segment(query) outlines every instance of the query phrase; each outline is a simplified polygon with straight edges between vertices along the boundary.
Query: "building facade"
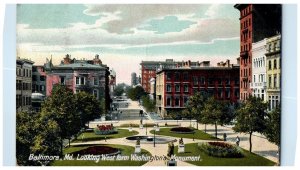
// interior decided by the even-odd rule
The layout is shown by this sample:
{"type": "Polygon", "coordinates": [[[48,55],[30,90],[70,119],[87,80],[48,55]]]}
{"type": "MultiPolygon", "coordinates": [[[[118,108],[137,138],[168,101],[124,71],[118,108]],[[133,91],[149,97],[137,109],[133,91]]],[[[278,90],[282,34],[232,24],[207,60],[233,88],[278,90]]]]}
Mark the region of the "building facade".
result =
{"type": "Polygon", "coordinates": [[[231,64],[228,60],[227,62],[223,63],[224,62],[218,63],[218,66],[211,66],[207,65],[207,61],[205,66],[168,68],[160,69],[162,70],[157,71],[156,78],[156,101],[157,113],[164,117],[168,114],[169,111],[184,109],[187,102],[190,96],[198,92],[207,94],[214,97],[219,100],[227,100],[233,102],[237,102],[239,98],[239,66],[231,64]]]}
{"type": "Polygon", "coordinates": [[[113,68],[112,70],[111,68],[109,78],[109,92],[111,96],[112,96],[116,86],[116,73],[113,68]]]}
{"type": "Polygon", "coordinates": [[[46,96],[50,96],[53,88],[55,84],[65,85],[72,90],[74,94],[83,91],[93,94],[98,100],[105,100],[106,109],[109,110],[110,106],[109,83],[109,73],[110,75],[109,68],[105,65],[103,65],[97,54],[93,60],[82,60],[70,59],[70,55],[66,55],[66,56],[59,66],[53,66],[52,63],[46,63],[46,66],[51,66],[45,68],[47,77],[46,78],[46,96]]]}
{"type": "Polygon", "coordinates": [[[44,95],[46,95],[46,74],[44,66],[37,66],[33,65],[32,68],[32,92],[35,93],[40,93],[44,95]]]}
{"type": "Polygon", "coordinates": [[[276,106],[280,104],[280,95],[281,89],[280,91],[281,85],[281,39],[281,35],[277,35],[266,39],[266,45],[267,51],[266,55],[267,63],[267,97],[269,104],[269,110],[273,110],[276,106]]]}
{"type": "Polygon", "coordinates": [[[260,97],[263,101],[267,101],[266,90],[267,86],[266,75],[266,62],[267,64],[265,53],[266,55],[266,39],[264,39],[260,41],[252,44],[252,71],[253,69],[252,78],[252,82],[250,85],[250,87],[252,91],[252,95],[258,97],[260,97]]]}
{"type": "Polygon", "coordinates": [[[34,63],[35,62],[26,59],[22,59],[18,58],[16,61],[16,110],[19,111],[30,111],[31,109],[31,104],[32,86],[32,66],[34,63]]]}
{"type": "Polygon", "coordinates": [[[240,11],[240,100],[246,100],[252,93],[252,89],[250,86],[252,82],[253,75],[252,70],[252,44],[271,36],[275,35],[281,32],[281,5],[275,4],[236,4],[234,7],[240,11]]]}
{"type": "Polygon", "coordinates": [[[199,62],[193,62],[189,61],[185,62],[184,61],[180,62],[179,61],[175,61],[172,59],[167,59],[164,61],[143,61],[140,63],[141,67],[141,84],[144,89],[147,93],[150,93],[151,84],[150,83],[151,78],[155,78],[157,70],[165,68],[174,68],[180,66],[188,65],[193,66],[199,66],[199,62]]]}
{"type": "Polygon", "coordinates": [[[138,84],[138,80],[137,76],[135,72],[131,73],[131,86],[136,86],[138,84]]]}

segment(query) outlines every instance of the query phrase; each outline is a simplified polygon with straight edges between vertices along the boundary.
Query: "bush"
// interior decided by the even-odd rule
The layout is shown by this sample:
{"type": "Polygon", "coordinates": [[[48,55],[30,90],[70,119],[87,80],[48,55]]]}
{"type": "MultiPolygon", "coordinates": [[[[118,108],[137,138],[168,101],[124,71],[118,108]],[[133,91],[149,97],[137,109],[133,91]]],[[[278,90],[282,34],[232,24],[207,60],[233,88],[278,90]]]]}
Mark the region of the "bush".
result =
{"type": "Polygon", "coordinates": [[[117,130],[111,125],[97,125],[97,126],[94,130],[95,134],[98,135],[105,135],[110,134],[117,133],[117,130]]]}
{"type": "Polygon", "coordinates": [[[207,155],[215,157],[230,158],[240,158],[244,157],[244,155],[241,149],[236,146],[227,143],[221,142],[206,142],[208,143],[203,143],[199,144],[199,149],[205,152],[207,155]]]}
{"type": "Polygon", "coordinates": [[[179,133],[194,133],[194,130],[188,127],[173,127],[175,128],[171,128],[170,132],[179,133]]]}

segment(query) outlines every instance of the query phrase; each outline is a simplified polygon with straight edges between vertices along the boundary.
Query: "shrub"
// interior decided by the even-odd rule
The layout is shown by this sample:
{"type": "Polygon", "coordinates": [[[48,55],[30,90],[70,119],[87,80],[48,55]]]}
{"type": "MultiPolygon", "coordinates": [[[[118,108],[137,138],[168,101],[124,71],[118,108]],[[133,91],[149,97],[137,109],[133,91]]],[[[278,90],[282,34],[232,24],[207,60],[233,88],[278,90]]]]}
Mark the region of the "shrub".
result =
{"type": "Polygon", "coordinates": [[[176,133],[194,133],[194,130],[190,128],[186,127],[174,127],[173,129],[172,127],[170,131],[176,133]]]}
{"type": "Polygon", "coordinates": [[[204,151],[204,152],[210,156],[216,157],[231,158],[239,158],[244,157],[244,155],[241,149],[236,146],[223,142],[208,142],[206,143],[202,143],[198,145],[200,150],[204,151]]]}
{"type": "Polygon", "coordinates": [[[103,135],[112,134],[117,132],[117,130],[115,130],[115,128],[111,125],[97,125],[97,126],[94,130],[95,134],[99,135],[103,135]]]}

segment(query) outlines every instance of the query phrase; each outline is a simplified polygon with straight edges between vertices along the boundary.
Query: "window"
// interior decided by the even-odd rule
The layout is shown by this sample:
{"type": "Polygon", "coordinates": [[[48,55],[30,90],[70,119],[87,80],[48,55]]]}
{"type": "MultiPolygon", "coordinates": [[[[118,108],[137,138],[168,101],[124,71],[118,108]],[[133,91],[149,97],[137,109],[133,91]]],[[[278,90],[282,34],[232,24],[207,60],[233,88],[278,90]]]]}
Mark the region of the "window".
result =
{"type": "Polygon", "coordinates": [[[32,75],[32,70],[29,70],[29,77],[33,76],[32,75]]]}
{"type": "Polygon", "coordinates": [[[272,87],[276,88],[277,86],[277,76],[278,75],[274,74],[274,86],[272,87]]]}
{"type": "Polygon", "coordinates": [[[175,90],[176,92],[180,92],[180,84],[175,84],[175,90]]]}
{"type": "Polygon", "coordinates": [[[167,106],[171,106],[171,97],[167,97],[167,103],[166,104],[167,106]]]}
{"type": "Polygon", "coordinates": [[[45,76],[40,76],[40,81],[45,81],[45,76]]]}
{"type": "Polygon", "coordinates": [[[32,76],[32,81],[37,81],[37,76],[35,75],[32,76]]]}
{"type": "Polygon", "coordinates": [[[188,97],[186,96],[184,96],[183,101],[184,99],[183,103],[184,101],[184,105],[186,105],[188,101],[188,97]]]}
{"type": "Polygon", "coordinates": [[[171,92],[172,90],[171,85],[169,84],[166,85],[166,90],[167,92],[171,92]]]}
{"type": "Polygon", "coordinates": [[[175,100],[175,106],[180,106],[180,97],[176,97],[175,100]]]}
{"type": "Polygon", "coordinates": [[[226,89],[225,94],[226,98],[230,98],[230,89],[226,89]]]}
{"type": "Polygon", "coordinates": [[[80,78],[80,83],[81,85],[85,85],[85,78],[83,77],[80,78]]]}
{"type": "Polygon", "coordinates": [[[214,81],[212,78],[209,78],[208,80],[208,84],[211,85],[213,85],[214,81]]]}
{"type": "Polygon", "coordinates": [[[256,76],[254,74],[253,76],[253,83],[257,82],[256,81],[256,78],[255,80],[256,76]]]}
{"type": "Polygon", "coordinates": [[[271,83],[272,79],[270,75],[269,77],[269,88],[271,88],[271,85],[272,81],[271,83]]]}
{"type": "Polygon", "coordinates": [[[96,98],[97,100],[98,98],[98,90],[94,89],[96,90],[93,90],[93,94],[96,98]]]}
{"type": "Polygon", "coordinates": [[[194,76],[193,77],[193,85],[196,86],[198,85],[198,77],[194,76]]]}
{"type": "Polygon", "coordinates": [[[79,85],[80,84],[79,77],[76,77],[76,85],[79,85]]]}
{"type": "Polygon", "coordinates": [[[200,77],[200,82],[203,86],[205,83],[205,77],[200,77]]]}
{"type": "Polygon", "coordinates": [[[97,85],[95,86],[99,85],[99,78],[98,77],[94,77],[94,85],[97,85]]]}
{"type": "Polygon", "coordinates": [[[177,71],[175,74],[175,81],[180,81],[180,75],[177,71]]]}
{"type": "Polygon", "coordinates": [[[168,81],[172,79],[171,78],[172,74],[168,72],[167,74],[166,72],[166,77],[168,81]]]}
{"type": "Polygon", "coordinates": [[[274,59],[274,69],[277,69],[277,61],[278,60],[274,59]]]}
{"type": "Polygon", "coordinates": [[[65,77],[64,76],[60,76],[60,81],[61,85],[65,85],[65,77]]]}
{"type": "Polygon", "coordinates": [[[272,63],[270,59],[269,61],[269,65],[268,69],[271,70],[272,68],[272,63]]]}
{"type": "Polygon", "coordinates": [[[188,85],[186,84],[184,84],[184,92],[188,92],[189,90],[188,85]]]}
{"type": "Polygon", "coordinates": [[[188,73],[184,73],[183,76],[184,81],[188,81],[189,79],[188,73]]]}

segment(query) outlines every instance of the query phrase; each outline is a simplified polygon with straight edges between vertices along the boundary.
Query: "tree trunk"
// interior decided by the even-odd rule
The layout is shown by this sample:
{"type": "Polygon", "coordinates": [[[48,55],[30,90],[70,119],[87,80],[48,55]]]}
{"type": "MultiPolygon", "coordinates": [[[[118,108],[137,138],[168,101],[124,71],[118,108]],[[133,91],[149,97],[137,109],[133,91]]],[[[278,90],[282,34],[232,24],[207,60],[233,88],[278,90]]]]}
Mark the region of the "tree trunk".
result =
{"type": "Polygon", "coordinates": [[[197,131],[198,129],[198,121],[196,121],[197,125],[197,131]]]}
{"type": "Polygon", "coordinates": [[[60,149],[61,153],[60,152],[62,158],[63,154],[63,138],[61,136],[61,151],[60,149]]]}
{"type": "Polygon", "coordinates": [[[251,154],[252,152],[252,132],[250,132],[249,141],[250,146],[249,151],[251,154]]]}
{"type": "Polygon", "coordinates": [[[215,136],[217,139],[217,123],[215,121],[215,136]]]}
{"type": "Polygon", "coordinates": [[[205,124],[205,134],[206,132],[206,122],[205,124]]]}
{"type": "Polygon", "coordinates": [[[70,148],[70,137],[68,140],[69,146],[70,148]]]}

